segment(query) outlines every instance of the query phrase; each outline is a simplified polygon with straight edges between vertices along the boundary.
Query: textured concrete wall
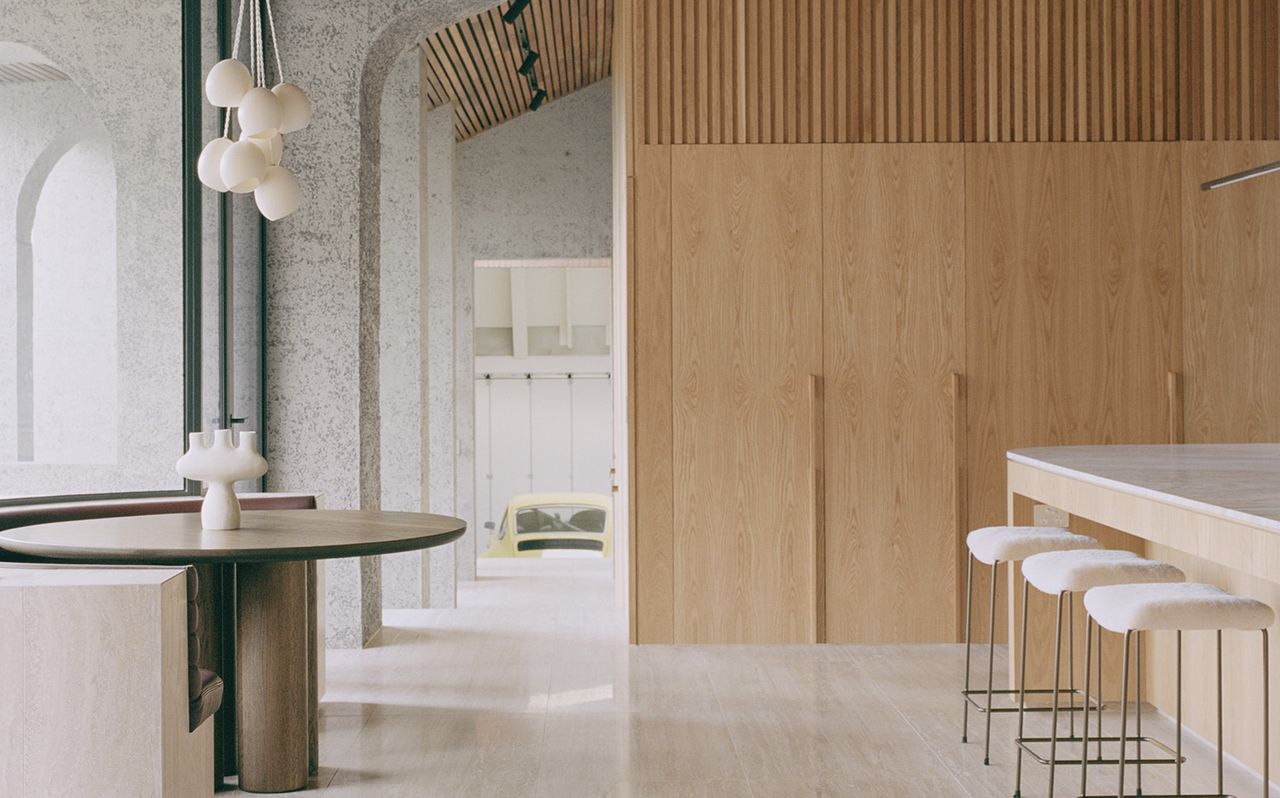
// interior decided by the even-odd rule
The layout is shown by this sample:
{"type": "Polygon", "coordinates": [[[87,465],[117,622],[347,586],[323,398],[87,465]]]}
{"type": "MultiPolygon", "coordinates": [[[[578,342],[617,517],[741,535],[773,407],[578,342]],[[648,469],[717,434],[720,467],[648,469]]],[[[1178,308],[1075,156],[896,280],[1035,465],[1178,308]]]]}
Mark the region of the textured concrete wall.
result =
{"type": "MultiPolygon", "coordinates": [[[[424,164],[423,175],[425,189],[422,206],[426,260],[421,310],[425,321],[425,345],[422,351],[424,373],[423,399],[426,421],[426,469],[427,511],[450,515],[458,515],[457,488],[458,461],[456,439],[456,413],[454,319],[456,302],[453,290],[454,251],[456,234],[454,209],[455,151],[454,110],[449,105],[423,113],[424,164]]],[[[455,607],[458,572],[457,543],[430,551],[430,607],[455,607]]]]}
{"type": "Polygon", "coordinates": [[[48,0],[37,5],[16,0],[0,0],[0,42],[17,42],[38,50],[69,76],[85,97],[88,108],[106,128],[116,171],[118,406],[124,414],[119,425],[117,463],[87,466],[54,464],[0,465],[0,483],[10,495],[44,494],[69,490],[95,491],[146,490],[182,487],[171,467],[182,452],[183,395],[181,278],[174,265],[182,263],[181,160],[181,87],[175,66],[181,62],[179,4],[139,4],[117,0],[86,4],[77,0],[48,0]]]}
{"type": "MultiPolygon", "coordinates": [[[[422,507],[422,451],[419,284],[422,267],[419,224],[421,165],[419,62],[417,51],[409,50],[397,60],[384,86],[380,124],[382,144],[380,194],[381,201],[380,360],[381,498],[383,510],[416,511],[422,507]]],[[[416,550],[382,557],[383,607],[412,608],[425,606],[427,587],[424,554],[416,550]]]]}
{"type": "MultiPolygon", "coordinates": [[[[268,427],[273,461],[267,484],[273,489],[301,489],[321,492],[331,508],[377,507],[381,498],[379,459],[381,455],[379,379],[380,275],[380,118],[383,87],[394,63],[418,38],[492,6],[491,0],[283,0],[273,5],[286,78],[306,89],[315,111],[310,126],[290,136],[285,161],[299,177],[304,197],[301,209],[268,229],[268,427]]],[[[375,633],[381,625],[380,568],[377,558],[327,563],[329,644],[358,647],[375,633]]]]}
{"type": "Polygon", "coordinates": [[[459,579],[474,579],[478,532],[475,528],[474,308],[474,260],[479,259],[511,259],[557,257],[610,257],[612,236],[611,83],[606,79],[458,144],[455,175],[455,213],[457,217],[455,282],[456,422],[458,441],[457,514],[468,521],[469,533],[458,542],[459,579]]]}

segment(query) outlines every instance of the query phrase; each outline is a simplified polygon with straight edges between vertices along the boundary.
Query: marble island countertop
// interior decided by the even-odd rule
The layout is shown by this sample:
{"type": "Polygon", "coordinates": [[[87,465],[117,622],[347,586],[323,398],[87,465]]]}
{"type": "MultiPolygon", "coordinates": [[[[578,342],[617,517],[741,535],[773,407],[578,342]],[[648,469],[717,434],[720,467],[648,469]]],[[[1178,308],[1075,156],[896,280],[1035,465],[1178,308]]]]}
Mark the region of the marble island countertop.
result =
{"type": "Polygon", "coordinates": [[[1250,444],[1108,445],[1046,447],[1011,450],[1007,455],[1009,461],[1042,469],[1108,488],[1280,533],[1280,443],[1250,444]]]}

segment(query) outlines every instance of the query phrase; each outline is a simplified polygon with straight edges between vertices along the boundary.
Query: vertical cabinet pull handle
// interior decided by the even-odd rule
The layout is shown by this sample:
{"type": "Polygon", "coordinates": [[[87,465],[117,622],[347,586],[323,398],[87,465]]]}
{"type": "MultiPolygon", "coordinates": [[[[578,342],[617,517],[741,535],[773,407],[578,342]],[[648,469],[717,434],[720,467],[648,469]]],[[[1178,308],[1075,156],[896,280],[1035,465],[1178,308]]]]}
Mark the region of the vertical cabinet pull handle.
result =
{"type": "Polygon", "coordinates": [[[967,504],[967,387],[965,375],[952,372],[950,383],[952,410],[952,480],[955,557],[955,579],[956,589],[955,618],[956,640],[962,639],[964,631],[964,604],[962,592],[965,588],[961,575],[965,573],[966,549],[965,540],[968,533],[967,504]]]}
{"type": "Polygon", "coordinates": [[[1180,373],[1173,371],[1168,371],[1166,375],[1166,383],[1168,414],[1168,444],[1180,444],[1185,442],[1183,391],[1183,379],[1180,373]]]}
{"type": "Polygon", "coordinates": [[[813,582],[814,587],[812,633],[814,642],[821,643],[826,642],[826,574],[824,448],[825,433],[824,426],[823,377],[813,374],[810,378],[810,398],[812,433],[812,460],[811,467],[812,511],[811,526],[814,561],[813,582]]]}

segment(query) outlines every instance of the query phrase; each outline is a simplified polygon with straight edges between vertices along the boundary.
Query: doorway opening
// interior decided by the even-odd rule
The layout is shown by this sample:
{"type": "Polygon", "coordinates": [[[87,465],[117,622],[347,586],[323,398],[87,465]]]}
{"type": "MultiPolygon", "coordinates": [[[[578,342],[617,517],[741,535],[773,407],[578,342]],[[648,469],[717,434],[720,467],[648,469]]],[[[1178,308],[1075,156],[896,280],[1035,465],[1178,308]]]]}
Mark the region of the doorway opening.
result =
{"type": "Polygon", "coordinates": [[[574,259],[480,260],[474,261],[475,421],[475,466],[478,578],[552,578],[580,582],[586,590],[607,596],[614,578],[616,542],[613,491],[614,464],[612,263],[607,257],[574,259]]]}

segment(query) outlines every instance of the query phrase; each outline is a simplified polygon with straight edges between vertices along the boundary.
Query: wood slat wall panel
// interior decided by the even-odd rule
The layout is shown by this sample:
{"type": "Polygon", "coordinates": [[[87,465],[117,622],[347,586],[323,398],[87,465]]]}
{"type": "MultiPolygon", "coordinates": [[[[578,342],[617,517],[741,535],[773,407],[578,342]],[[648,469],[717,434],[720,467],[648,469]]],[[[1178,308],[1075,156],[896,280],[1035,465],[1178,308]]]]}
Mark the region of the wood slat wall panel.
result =
{"type": "MultiPolygon", "coordinates": [[[[820,148],[809,146],[752,147],[725,145],[671,147],[671,272],[673,459],[651,465],[670,468],[674,491],[674,599],[676,643],[779,643],[816,641],[815,519],[812,475],[815,462],[814,405],[810,379],[822,369],[822,169],[820,148]]],[[[637,535],[652,533],[636,523],[637,535]]]]}
{"type": "MultiPolygon", "coordinates": [[[[523,59],[513,27],[502,22],[501,15],[509,6],[505,3],[422,38],[419,44],[425,54],[426,78],[424,97],[432,108],[449,102],[455,106],[455,127],[458,140],[464,140],[526,112],[531,96],[526,80],[515,72],[523,59]]],[[[534,0],[523,14],[530,31],[531,46],[541,54],[534,71],[550,102],[611,75],[614,0],[534,0]]]]}
{"type": "Polygon", "coordinates": [[[657,101],[644,104],[636,122],[645,143],[761,143],[1147,141],[1280,138],[1280,47],[1277,42],[1278,0],[795,0],[652,0],[641,14],[637,34],[651,51],[634,76],[644,95],[657,101]],[[730,118],[740,122],[728,131],[716,122],[730,118]]]}
{"type": "Polygon", "coordinates": [[[828,145],[823,147],[824,239],[823,266],[826,540],[826,627],[828,643],[950,642],[955,639],[957,551],[955,477],[957,450],[953,374],[961,370],[964,358],[964,145],[828,145]]]}

